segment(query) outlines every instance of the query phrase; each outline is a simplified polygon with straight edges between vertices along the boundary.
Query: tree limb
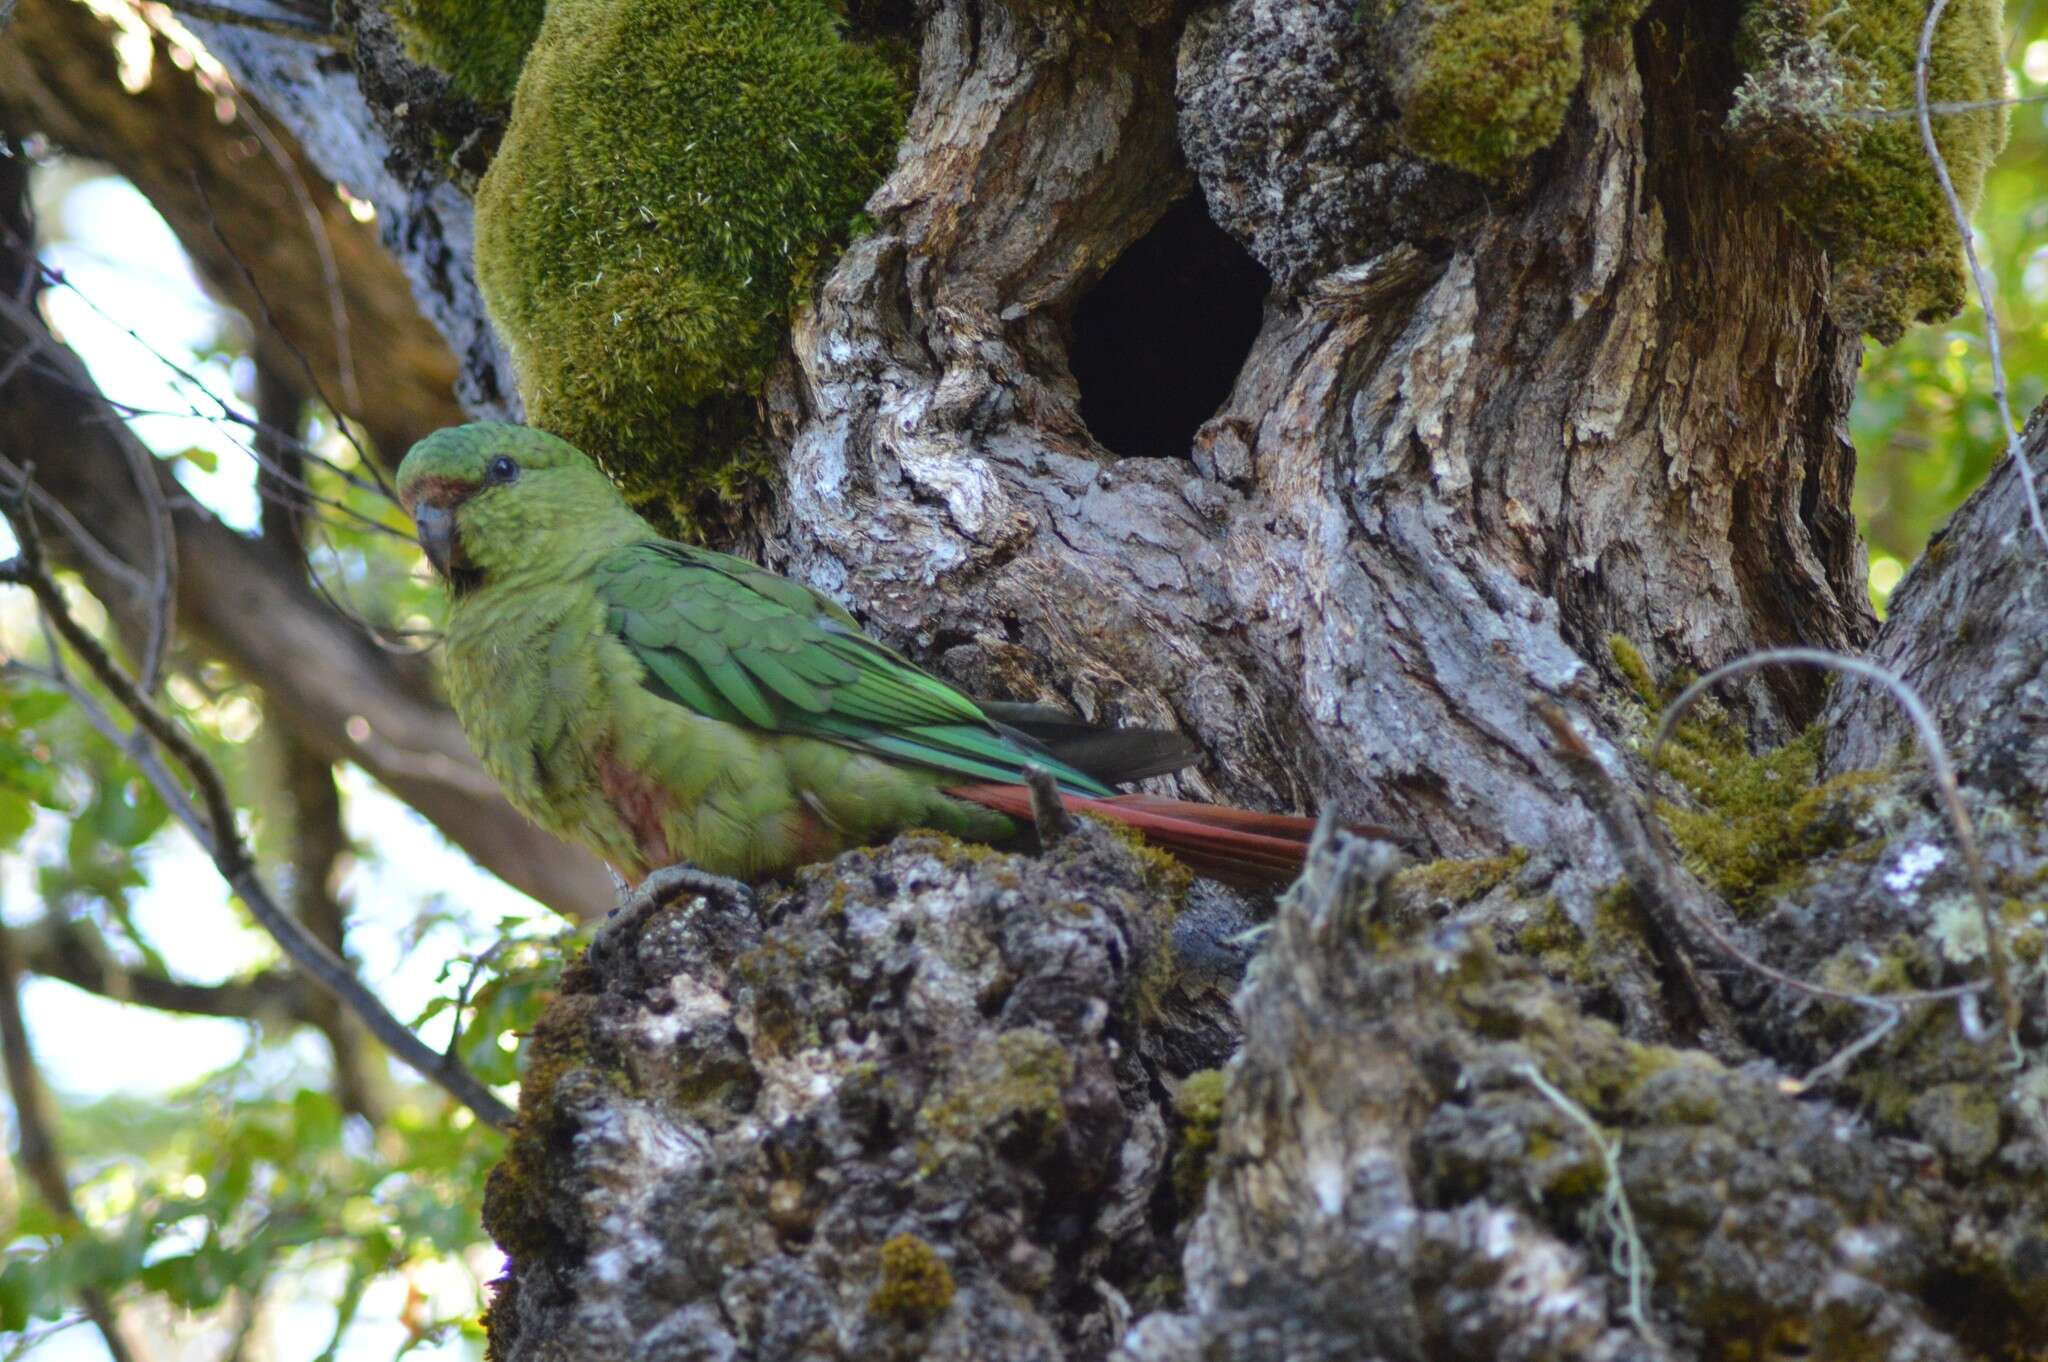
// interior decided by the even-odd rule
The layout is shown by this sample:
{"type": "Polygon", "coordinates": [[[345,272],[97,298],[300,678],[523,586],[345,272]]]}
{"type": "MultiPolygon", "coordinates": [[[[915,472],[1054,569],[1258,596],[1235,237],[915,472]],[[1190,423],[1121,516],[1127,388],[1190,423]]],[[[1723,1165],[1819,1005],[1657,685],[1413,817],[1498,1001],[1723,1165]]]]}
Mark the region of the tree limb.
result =
{"type": "Polygon", "coordinates": [[[16,931],[20,967],[107,999],[188,1015],[259,1021],[279,1018],[312,1023],[315,997],[301,976],[286,970],[269,970],[221,984],[203,986],[147,970],[125,968],[91,945],[84,934],[70,923],[49,919],[16,931]]]}
{"type": "Polygon", "coordinates": [[[306,20],[252,11],[233,5],[202,0],[163,0],[172,11],[197,18],[308,42],[338,50],[346,49],[346,39],[334,30],[306,20]]]}
{"type": "Polygon", "coordinates": [[[322,988],[354,1012],[393,1054],[490,1124],[504,1129],[512,1123],[513,1113],[460,1064],[431,1050],[381,1003],[328,948],[275,902],[256,872],[254,859],[235,822],[234,808],[219,773],[182,728],[158,710],[75,617],[44,564],[40,536],[33,517],[20,511],[26,496],[16,495],[7,511],[21,548],[16,559],[0,566],[0,581],[28,587],[51,623],[125,712],[174,758],[197,788],[205,820],[190,829],[213,861],[218,872],[290,958],[322,988]]]}
{"type": "MultiPolygon", "coordinates": [[[[355,762],[501,878],[566,914],[587,920],[603,916],[614,900],[608,875],[595,859],[538,831],[506,804],[472,753],[451,712],[433,698],[425,665],[380,650],[308,586],[302,565],[229,529],[183,493],[165,468],[151,464],[171,511],[177,564],[175,604],[182,631],[266,691],[271,715],[325,760],[355,762]]],[[[131,639],[147,631],[136,585],[151,579],[124,557],[148,542],[147,507],[132,489],[128,449],[136,440],[104,402],[79,358],[26,314],[11,322],[0,317],[0,353],[34,346],[37,356],[16,375],[0,401],[0,447],[39,451],[35,506],[62,510],[55,523],[67,533],[91,527],[73,561],[131,639]]]]}
{"type": "Polygon", "coordinates": [[[420,314],[406,276],[380,242],[376,223],[359,222],[282,128],[265,127],[262,137],[235,94],[236,118],[222,123],[223,95],[172,64],[160,39],[152,79],[138,92],[124,89],[106,25],[74,0],[25,0],[0,50],[0,108],[18,128],[38,130],[70,152],[105,162],[137,187],[169,223],[208,290],[251,320],[255,358],[290,374],[303,354],[318,388],[351,407],[350,384],[376,401],[351,412],[386,458],[394,458],[423,433],[465,419],[452,391],[458,365],[445,340],[420,314]],[[348,336],[375,337],[375,344],[345,345],[348,336]],[[301,182],[315,191],[302,202],[301,182]]]}

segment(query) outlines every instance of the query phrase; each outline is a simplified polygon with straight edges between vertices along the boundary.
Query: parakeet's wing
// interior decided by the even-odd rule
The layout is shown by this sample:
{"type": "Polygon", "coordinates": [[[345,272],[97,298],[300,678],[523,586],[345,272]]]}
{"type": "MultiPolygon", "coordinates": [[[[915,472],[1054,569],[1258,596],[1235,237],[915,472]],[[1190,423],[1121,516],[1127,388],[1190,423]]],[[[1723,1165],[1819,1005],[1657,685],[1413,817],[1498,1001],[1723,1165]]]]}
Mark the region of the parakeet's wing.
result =
{"type": "Polygon", "coordinates": [[[608,609],[608,626],[646,667],[648,687],[662,697],[709,717],[765,730],[824,739],[885,757],[986,781],[1016,782],[1027,764],[1044,765],[1063,786],[1077,792],[1105,796],[1111,789],[1019,731],[999,729],[973,700],[862,634],[846,612],[808,588],[736,558],[668,541],[645,541],[611,553],[597,568],[598,595],[608,609]]]}

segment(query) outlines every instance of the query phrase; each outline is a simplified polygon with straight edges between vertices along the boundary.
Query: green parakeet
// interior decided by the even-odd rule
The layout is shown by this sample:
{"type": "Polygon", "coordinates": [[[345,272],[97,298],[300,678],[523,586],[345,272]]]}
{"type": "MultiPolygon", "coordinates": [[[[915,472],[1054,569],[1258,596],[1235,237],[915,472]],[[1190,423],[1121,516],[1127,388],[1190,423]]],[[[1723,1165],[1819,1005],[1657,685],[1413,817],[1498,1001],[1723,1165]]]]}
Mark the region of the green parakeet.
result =
{"type": "Polygon", "coordinates": [[[532,428],[484,423],[441,431],[416,444],[399,469],[398,492],[451,596],[445,644],[448,692],[466,734],[513,804],[540,825],[597,853],[632,883],[671,863],[754,882],[918,826],[1000,843],[1027,827],[1032,803],[1022,775],[1034,763],[1053,775],[1069,808],[1124,821],[1203,872],[1240,880],[1286,881],[1299,869],[1311,821],[1114,792],[1113,784],[1187,765],[1194,751],[1174,734],[1093,729],[1043,707],[979,703],[864,635],[847,612],[819,593],[737,558],[664,539],[634,511],[589,458],[562,440],[532,428]]]}

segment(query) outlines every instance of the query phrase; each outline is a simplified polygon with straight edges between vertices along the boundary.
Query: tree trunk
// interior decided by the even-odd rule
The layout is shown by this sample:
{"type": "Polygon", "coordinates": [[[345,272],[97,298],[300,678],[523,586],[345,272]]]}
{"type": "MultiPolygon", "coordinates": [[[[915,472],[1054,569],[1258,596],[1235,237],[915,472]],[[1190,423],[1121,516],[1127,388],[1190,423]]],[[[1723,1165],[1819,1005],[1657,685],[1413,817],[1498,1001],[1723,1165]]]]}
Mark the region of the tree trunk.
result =
{"type": "MultiPolygon", "coordinates": [[[[1189,731],[1210,758],[1182,791],[1398,825],[1431,864],[1395,874],[1391,850],[1331,839],[1278,913],[1235,1009],[1245,1043],[1222,1076],[1193,1073],[1229,1050],[1242,919],[1092,830],[1032,861],[912,837],[816,871],[757,911],[686,903],[572,976],[534,1044],[518,1134],[487,1216],[512,1261],[490,1322],[495,1356],[1121,1358],[1988,1356],[2037,1345],[2048,1322],[2041,1244],[2048,1101],[2036,1068],[2006,1069],[1989,997],[1879,1005],[1846,995],[1975,981],[1988,950],[1955,843],[1916,767],[1779,790],[1740,737],[1775,746],[1824,714],[1817,675],[1759,672],[1680,737],[1698,763],[1670,815],[1702,884],[1629,827],[1660,679],[1783,643],[1855,651],[1872,641],[1845,426],[1861,339],[1837,323],[1842,269],[1765,194],[1723,131],[1745,77],[1733,6],[1579,4],[1571,35],[1582,66],[1556,134],[1482,178],[1412,154],[1428,35],[1460,6],[1279,0],[1085,7],[1034,0],[940,0],[923,8],[915,109],[865,233],[816,282],[762,393],[774,487],[744,508],[740,548],[845,600],[876,633],[974,690],[1189,731]],[[1735,951],[1836,990],[1826,1001],[1736,962],[1735,951]],[[1736,811],[1712,783],[1732,771],[1764,793],[1736,811]]],[[[377,5],[344,4],[355,70],[330,69],[287,38],[200,25],[326,173],[378,198],[388,243],[462,360],[472,411],[499,411],[510,386],[467,268],[468,203],[420,149],[456,145],[467,177],[492,124],[406,60],[377,5]]],[[[2029,1000],[2041,931],[2040,551],[2016,525],[2009,472],[1962,514],[1878,641],[1969,726],[1972,791],[2029,1000]]],[[[1897,734],[1864,691],[1841,688],[1823,718],[1833,770],[1888,764],[1897,734]]]]}

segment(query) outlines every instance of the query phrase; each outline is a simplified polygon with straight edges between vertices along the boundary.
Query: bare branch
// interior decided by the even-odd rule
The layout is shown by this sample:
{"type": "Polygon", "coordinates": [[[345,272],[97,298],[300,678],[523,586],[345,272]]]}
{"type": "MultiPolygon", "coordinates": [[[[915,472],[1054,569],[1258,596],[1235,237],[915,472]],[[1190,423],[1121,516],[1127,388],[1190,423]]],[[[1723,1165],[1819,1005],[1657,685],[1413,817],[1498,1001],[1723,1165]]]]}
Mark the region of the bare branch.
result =
{"type": "Polygon", "coordinates": [[[85,934],[69,923],[52,918],[16,930],[21,968],[107,999],[184,1015],[260,1021],[284,1019],[311,1024],[314,998],[302,977],[286,970],[271,970],[217,985],[196,984],[148,970],[123,967],[89,942],[85,934]]]}
{"type": "Polygon", "coordinates": [[[182,728],[163,714],[114,663],[110,655],[75,618],[56,583],[43,566],[40,535],[32,516],[20,513],[20,501],[7,509],[21,547],[18,558],[0,566],[0,581],[28,587],[61,636],[113,698],[182,767],[198,790],[205,818],[190,828],[224,879],[248,907],[253,917],[318,985],[351,1010],[393,1054],[493,1126],[509,1128],[514,1114],[458,1063],[434,1052],[383,1006],[332,951],[275,902],[257,875],[254,860],[235,822],[233,807],[221,776],[182,728]]]}
{"type": "Polygon", "coordinates": [[[202,20],[230,25],[306,42],[337,50],[346,50],[347,38],[329,26],[323,26],[306,19],[256,11],[215,0],[163,0],[171,10],[202,20]]]}

